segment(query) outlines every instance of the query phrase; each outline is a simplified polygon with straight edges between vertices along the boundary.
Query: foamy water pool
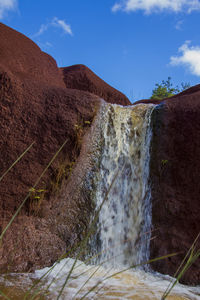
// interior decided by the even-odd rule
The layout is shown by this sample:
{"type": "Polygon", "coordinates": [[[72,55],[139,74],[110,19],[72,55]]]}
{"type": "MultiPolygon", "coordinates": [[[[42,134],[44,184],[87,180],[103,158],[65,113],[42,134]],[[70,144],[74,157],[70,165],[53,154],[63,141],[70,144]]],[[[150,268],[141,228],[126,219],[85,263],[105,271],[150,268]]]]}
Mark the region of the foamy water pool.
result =
{"type": "MultiPolygon", "coordinates": [[[[43,295],[47,291],[46,299],[58,299],[59,293],[62,292],[59,298],[63,300],[77,299],[109,299],[122,300],[126,299],[143,300],[161,300],[164,293],[169,284],[172,279],[171,277],[157,274],[153,274],[140,270],[129,270],[118,274],[119,270],[109,269],[98,266],[87,265],[80,261],[77,261],[71,274],[69,274],[71,269],[75,262],[75,259],[64,259],[50,268],[45,268],[29,274],[13,274],[1,276],[0,281],[0,285],[5,284],[11,291],[13,287],[18,288],[25,291],[36,282],[37,279],[44,278],[40,282],[26,299],[43,299],[45,298],[34,298],[34,292],[35,296],[41,290],[43,295]],[[65,288],[62,287],[66,283],[65,288]]],[[[167,298],[171,300],[187,299],[196,300],[200,299],[200,287],[191,287],[177,284],[167,298]]],[[[24,299],[21,292],[21,296],[10,299],[24,299]]]]}

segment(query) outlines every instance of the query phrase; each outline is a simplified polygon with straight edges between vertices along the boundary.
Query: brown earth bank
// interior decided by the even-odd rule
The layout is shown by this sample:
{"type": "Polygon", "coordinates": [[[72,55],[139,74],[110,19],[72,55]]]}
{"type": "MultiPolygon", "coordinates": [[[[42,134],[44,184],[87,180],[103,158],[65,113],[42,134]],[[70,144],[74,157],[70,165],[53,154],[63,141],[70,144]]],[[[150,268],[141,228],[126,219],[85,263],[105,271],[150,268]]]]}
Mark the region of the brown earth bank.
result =
{"type": "Polygon", "coordinates": [[[76,87],[69,84],[72,79],[68,80],[66,72],[63,80],[63,76],[54,59],[46,53],[42,52],[36,44],[20,33],[0,23],[0,118],[1,122],[0,133],[0,177],[5,172],[28,146],[34,143],[32,147],[16,165],[0,182],[0,231],[2,231],[29,191],[31,191],[25,204],[4,237],[0,250],[0,271],[28,271],[51,264],[76,242],[80,239],[82,234],[87,228],[87,220],[92,208],[86,190],[84,194],[84,187],[75,188],[74,184],[79,178],[84,177],[85,171],[92,167],[91,161],[81,153],[84,143],[85,136],[90,136],[91,125],[101,102],[100,96],[108,95],[106,100],[123,104],[129,104],[127,98],[120,93],[106,84],[86,67],[82,68],[83,75],[77,70],[79,81],[76,87]],[[43,176],[35,189],[30,190],[57,151],[66,140],[65,146],[43,176]],[[85,69],[90,75],[90,86],[95,86],[95,95],[90,92],[94,91],[89,87],[89,92],[81,89],[81,78],[85,81],[85,69]],[[79,165],[86,168],[79,168],[72,180],[70,176],[78,158],[80,162],[79,165]],[[65,182],[63,189],[61,182],[65,182]],[[66,88],[66,80],[69,86],[66,88]]]}
{"type": "MultiPolygon", "coordinates": [[[[152,218],[154,233],[151,235],[155,237],[151,242],[151,258],[177,252],[181,254],[152,264],[153,269],[166,274],[174,275],[182,260],[200,231],[200,131],[200,84],[171,98],[161,101],[154,110],[152,118],[153,134],[151,153],[151,173],[150,175],[152,187],[152,218]]],[[[185,274],[181,281],[184,283],[195,285],[200,284],[200,259],[198,259],[185,274]]],[[[200,248],[199,242],[196,251],[200,248]]]]}

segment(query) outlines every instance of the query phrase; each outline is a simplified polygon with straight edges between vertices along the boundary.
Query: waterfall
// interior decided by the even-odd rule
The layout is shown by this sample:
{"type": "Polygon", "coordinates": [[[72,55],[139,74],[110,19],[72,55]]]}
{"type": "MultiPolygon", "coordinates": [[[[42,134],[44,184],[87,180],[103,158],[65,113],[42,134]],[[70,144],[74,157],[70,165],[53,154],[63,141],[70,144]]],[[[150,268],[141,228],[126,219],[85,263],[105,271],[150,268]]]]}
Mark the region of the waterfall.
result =
{"type": "MultiPolygon", "coordinates": [[[[84,145],[84,160],[80,168],[85,168],[87,172],[79,178],[83,194],[89,203],[94,200],[96,204],[96,212],[102,206],[96,226],[96,232],[89,244],[90,257],[96,254],[96,265],[91,265],[91,259],[86,260],[87,265],[82,261],[69,257],[56,261],[54,265],[31,273],[9,273],[1,274],[0,279],[1,290],[13,299],[20,299],[34,295],[40,297],[46,296],[52,299],[61,299],[65,300],[72,299],[124,300],[133,299],[158,300],[162,299],[167,287],[173,283],[174,279],[169,276],[149,272],[139,269],[133,271],[118,272],[128,267],[149,259],[149,251],[151,220],[151,212],[149,171],[151,132],[150,122],[153,105],[141,104],[130,107],[123,107],[103,102],[99,112],[93,122],[91,129],[91,134],[87,136],[84,145]],[[29,289],[32,294],[27,295],[29,289]]],[[[169,297],[172,300],[199,300],[200,288],[186,286],[176,283],[169,297]]],[[[79,167],[73,176],[78,177],[80,172],[79,167]]]]}
{"type": "Polygon", "coordinates": [[[96,263],[106,262],[105,264],[113,267],[128,266],[148,260],[149,256],[150,233],[151,227],[151,209],[149,179],[149,165],[150,155],[149,151],[151,138],[150,119],[154,105],[141,104],[134,106],[124,107],[117,105],[108,104],[103,107],[101,114],[101,155],[99,167],[99,177],[96,192],[96,207],[99,208],[104,200],[99,215],[96,234],[92,242],[94,255],[94,248],[97,255],[96,263]],[[107,197],[105,196],[112,185],[107,197]]]}

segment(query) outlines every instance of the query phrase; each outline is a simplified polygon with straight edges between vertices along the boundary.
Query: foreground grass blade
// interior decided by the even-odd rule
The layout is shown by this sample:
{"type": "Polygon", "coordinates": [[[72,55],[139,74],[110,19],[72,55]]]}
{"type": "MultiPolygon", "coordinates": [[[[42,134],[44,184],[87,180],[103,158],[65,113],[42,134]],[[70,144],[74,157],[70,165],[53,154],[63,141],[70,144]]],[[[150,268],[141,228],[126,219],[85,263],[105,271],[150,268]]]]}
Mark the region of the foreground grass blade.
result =
{"type": "MultiPolygon", "coordinates": [[[[47,295],[49,293],[49,289],[53,283],[57,283],[55,282],[61,279],[60,276],[58,280],[58,278],[56,278],[59,274],[66,266],[68,264],[69,260],[67,260],[60,270],[59,270],[55,276],[48,285],[45,289],[43,289],[43,294],[41,295],[47,295]]],[[[41,293],[41,288],[43,288],[43,284],[42,282],[41,284],[34,293],[33,295],[34,297],[33,297],[29,300],[34,300],[34,298],[38,293],[41,293]]],[[[51,272],[53,269],[57,264],[57,263],[51,268],[51,272]]],[[[41,281],[41,277],[39,280],[40,280],[35,286],[41,281]]],[[[46,276],[46,272],[44,275],[46,276]]],[[[41,299],[41,298],[42,297],[38,298],[41,299]]]]}
{"type": "Polygon", "coordinates": [[[17,159],[4,173],[0,178],[0,183],[2,180],[13,167],[18,163],[21,159],[31,148],[35,142],[33,142],[19,157],[17,159]]]}
{"type": "Polygon", "coordinates": [[[35,288],[41,283],[40,287],[42,287],[43,284],[42,281],[55,267],[58,263],[61,263],[59,262],[67,257],[76,250],[78,249],[79,245],[75,247],[70,249],[68,252],[62,255],[61,256],[54,264],[51,268],[49,268],[47,272],[40,277],[30,288],[26,293],[24,299],[25,300],[26,300],[28,296],[34,288],[35,288]]]}
{"type": "Polygon", "coordinates": [[[76,293],[73,297],[72,299],[76,299],[75,298],[84,287],[95,274],[100,268],[102,265],[101,263],[98,267],[97,265],[97,268],[95,270],[84,283],[76,293]]]}
{"type": "Polygon", "coordinates": [[[175,256],[181,253],[173,253],[168,255],[163,256],[148,260],[148,261],[143,262],[139,264],[133,265],[121,271],[115,273],[105,278],[105,280],[106,280],[122,273],[131,269],[133,269],[137,267],[143,266],[144,265],[149,264],[153,262],[157,262],[155,261],[166,259],[166,258],[175,256]]]}
{"type": "MultiPolygon", "coordinates": [[[[5,228],[2,232],[0,236],[0,244],[2,240],[4,235],[15,219],[17,215],[18,215],[28,198],[30,197],[31,193],[30,191],[24,199],[20,206],[19,206],[17,210],[5,228]]],[[[39,178],[38,178],[33,186],[34,189],[38,184],[43,176],[46,172],[55,159],[61,151],[67,142],[69,140],[67,139],[56,153],[41,174],[39,178]]]]}
{"type": "MultiPolygon", "coordinates": [[[[81,290],[89,281],[100,268],[101,267],[102,267],[104,263],[108,262],[108,261],[113,259],[121,255],[121,254],[114,256],[110,259],[107,259],[102,262],[98,265],[97,265],[95,270],[85,282],[81,287],[76,293],[73,297],[73,298],[78,295],[78,294],[81,290]]],[[[92,267],[88,270],[84,271],[85,272],[80,273],[78,277],[82,276],[83,275],[88,272],[94,268],[94,266],[92,267]]],[[[99,252],[98,255],[99,255],[103,252],[99,252]]],[[[77,267],[81,266],[83,263],[78,266],[77,267]]],[[[109,273],[112,268],[108,271],[109,273]]]]}
{"type": "Polygon", "coordinates": [[[1,291],[0,290],[0,295],[4,297],[3,299],[10,300],[11,300],[8,296],[1,291]]]}
{"type": "Polygon", "coordinates": [[[8,300],[12,300],[10,298],[1,291],[0,292],[0,296],[1,294],[4,298],[4,299],[8,300]]]}
{"type": "Polygon", "coordinates": [[[194,255],[192,255],[184,266],[180,273],[178,275],[175,281],[174,282],[165,294],[163,295],[162,300],[166,299],[166,298],[171,292],[175,285],[177,284],[184,274],[191,266],[198,258],[200,255],[200,251],[199,251],[194,255]]]}
{"type": "Polygon", "coordinates": [[[94,290],[98,286],[103,282],[115,276],[125,272],[126,271],[130,270],[143,265],[149,264],[156,261],[160,260],[177,255],[178,254],[180,253],[173,253],[168,255],[167,255],[152,259],[149,260],[139,264],[134,265],[120,271],[113,273],[113,274],[106,277],[99,282],[94,286],[82,297],[81,298],[80,300],[86,299],[85,298],[86,296],[94,290]]]}
{"type": "Polygon", "coordinates": [[[176,271],[174,275],[175,278],[179,272],[184,264],[184,263],[189,255],[191,251],[192,252],[195,250],[196,244],[200,236],[200,232],[195,239],[193,243],[188,251],[185,256],[179,267],[176,271]]]}
{"type": "Polygon", "coordinates": [[[102,202],[96,213],[89,230],[86,236],[80,244],[80,250],[76,257],[72,266],[64,283],[61,289],[57,298],[57,300],[61,297],[63,291],[74,269],[77,262],[83,251],[84,250],[87,243],[90,237],[94,230],[96,222],[97,222],[99,214],[103,205],[107,199],[111,189],[116,179],[119,172],[119,170],[114,177],[102,202]]]}
{"type": "MultiPolygon", "coordinates": [[[[104,282],[104,284],[100,286],[96,292],[95,293],[94,299],[99,296],[100,291],[106,286],[106,282],[104,282]]],[[[111,267],[110,270],[109,268],[103,277],[104,279],[106,275],[109,274],[112,269],[111,267]]]]}
{"type": "Polygon", "coordinates": [[[168,295],[169,295],[176,284],[177,284],[184,274],[191,266],[200,256],[200,249],[196,250],[197,242],[199,238],[200,234],[200,233],[199,233],[194,241],[192,245],[186,254],[186,255],[180,265],[175,274],[176,279],[175,280],[174,282],[170,283],[163,295],[161,300],[165,300],[168,295]],[[188,257],[188,259],[186,258],[188,257]],[[187,261],[185,260],[187,259],[187,261]],[[186,263],[184,262],[186,261],[186,263]],[[184,264],[185,263],[185,266],[184,264]]]}

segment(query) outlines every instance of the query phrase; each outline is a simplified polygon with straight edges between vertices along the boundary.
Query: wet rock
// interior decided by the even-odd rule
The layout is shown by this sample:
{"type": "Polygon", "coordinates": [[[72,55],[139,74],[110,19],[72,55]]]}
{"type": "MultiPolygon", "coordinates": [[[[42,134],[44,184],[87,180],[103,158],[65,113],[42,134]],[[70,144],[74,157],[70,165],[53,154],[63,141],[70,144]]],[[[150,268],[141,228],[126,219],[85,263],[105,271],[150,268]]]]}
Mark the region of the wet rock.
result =
{"type": "MultiPolygon", "coordinates": [[[[153,135],[151,157],[152,202],[153,226],[156,231],[152,235],[157,237],[151,241],[151,258],[177,252],[181,254],[164,260],[162,260],[152,264],[153,269],[166,274],[174,275],[181,262],[200,230],[200,154],[200,84],[172,98],[163,100],[155,109],[153,113],[153,135]]],[[[183,283],[192,284],[200,284],[200,259],[198,259],[185,274],[182,280],[183,283]]],[[[199,249],[200,243],[198,243],[197,249],[199,249]]]]}

